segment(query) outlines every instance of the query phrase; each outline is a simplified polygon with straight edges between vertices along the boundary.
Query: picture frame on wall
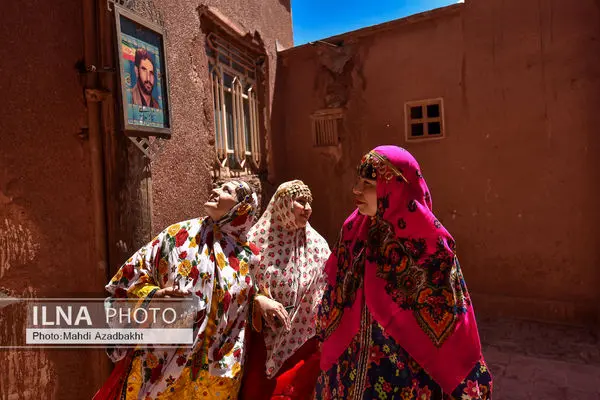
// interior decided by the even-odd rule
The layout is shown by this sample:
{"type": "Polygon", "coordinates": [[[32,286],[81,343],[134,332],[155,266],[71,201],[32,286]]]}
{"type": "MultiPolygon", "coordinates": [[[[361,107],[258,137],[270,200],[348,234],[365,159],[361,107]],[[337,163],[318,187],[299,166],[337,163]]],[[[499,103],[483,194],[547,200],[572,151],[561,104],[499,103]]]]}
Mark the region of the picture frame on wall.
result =
{"type": "Polygon", "coordinates": [[[115,5],[114,10],[116,22],[117,57],[119,61],[119,71],[121,91],[122,117],[122,127],[126,135],[141,137],[157,136],[165,138],[169,138],[171,134],[171,119],[168,78],[163,28],[122,7],[115,5]]]}

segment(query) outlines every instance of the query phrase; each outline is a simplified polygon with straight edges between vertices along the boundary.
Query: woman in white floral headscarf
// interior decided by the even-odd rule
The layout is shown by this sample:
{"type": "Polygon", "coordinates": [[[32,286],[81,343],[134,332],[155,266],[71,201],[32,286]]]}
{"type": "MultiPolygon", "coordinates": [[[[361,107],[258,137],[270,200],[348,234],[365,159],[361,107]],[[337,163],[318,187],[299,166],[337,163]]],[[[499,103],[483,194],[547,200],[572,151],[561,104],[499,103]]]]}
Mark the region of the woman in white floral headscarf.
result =
{"type": "Polygon", "coordinates": [[[259,266],[251,271],[259,291],[254,303],[253,326],[257,332],[251,333],[248,364],[241,393],[241,398],[255,400],[276,398],[303,399],[311,396],[319,371],[319,347],[315,336],[316,332],[315,325],[318,302],[322,296],[324,285],[323,269],[330,252],[328,244],[308,223],[311,213],[312,194],[309,188],[300,180],[283,183],[271,200],[266,211],[249,233],[250,240],[260,248],[261,260],[259,266]]]}
{"type": "Polygon", "coordinates": [[[119,364],[107,382],[93,399],[237,399],[243,368],[245,336],[251,292],[253,284],[248,270],[257,262],[258,248],[247,241],[247,232],[254,222],[257,205],[257,196],[246,182],[230,181],[213,191],[205,207],[207,217],[180,222],[169,227],[131,257],[119,270],[106,287],[112,298],[130,298],[147,300],[165,297],[180,297],[193,294],[201,300],[194,328],[195,336],[191,347],[184,346],[174,349],[139,347],[125,354],[120,350],[108,355],[119,364]]]}

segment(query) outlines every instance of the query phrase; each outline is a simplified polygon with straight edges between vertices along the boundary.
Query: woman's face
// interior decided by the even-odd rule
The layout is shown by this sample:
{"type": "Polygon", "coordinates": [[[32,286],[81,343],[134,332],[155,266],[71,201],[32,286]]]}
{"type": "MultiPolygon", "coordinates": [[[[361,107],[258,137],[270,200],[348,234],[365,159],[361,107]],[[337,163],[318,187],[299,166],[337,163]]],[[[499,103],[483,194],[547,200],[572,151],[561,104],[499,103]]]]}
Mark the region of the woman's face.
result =
{"type": "Polygon", "coordinates": [[[293,209],[292,209],[297,227],[300,228],[306,227],[308,221],[312,213],[312,208],[310,202],[304,197],[300,197],[295,199],[293,203],[293,209]]]}
{"type": "Polygon", "coordinates": [[[228,182],[217,188],[212,190],[208,200],[204,205],[207,215],[215,221],[217,221],[225,215],[238,203],[236,191],[237,186],[235,182],[228,182]]]}
{"type": "Polygon", "coordinates": [[[353,188],[353,192],[355,200],[355,204],[361,214],[369,216],[375,216],[377,211],[376,180],[372,180],[359,177],[353,188]]]}

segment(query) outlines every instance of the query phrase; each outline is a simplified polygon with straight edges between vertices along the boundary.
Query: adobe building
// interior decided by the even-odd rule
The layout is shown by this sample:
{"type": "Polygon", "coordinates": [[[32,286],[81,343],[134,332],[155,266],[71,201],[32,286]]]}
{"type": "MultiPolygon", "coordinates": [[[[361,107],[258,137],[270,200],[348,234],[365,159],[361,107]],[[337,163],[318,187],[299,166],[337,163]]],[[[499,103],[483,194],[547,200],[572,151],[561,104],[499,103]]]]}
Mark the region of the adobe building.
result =
{"type": "MultiPolygon", "coordinates": [[[[3,98],[0,114],[0,295],[32,297],[102,297],[107,279],[138,248],[168,224],[200,215],[214,180],[242,173],[259,182],[258,175],[268,178],[270,117],[276,70],[277,49],[293,46],[289,0],[204,1],[128,0],[39,1],[5,3],[0,18],[0,67],[3,98]],[[155,86],[160,79],[168,78],[168,99],[163,90],[155,100],[170,108],[170,140],[123,134],[120,66],[118,56],[128,57],[116,27],[115,10],[118,6],[163,31],[164,48],[155,57],[163,57],[160,72],[158,59],[153,59],[155,86]],[[222,123],[239,122],[235,131],[221,129],[216,137],[213,95],[219,93],[222,123]],[[168,77],[163,73],[166,60],[168,77]]],[[[102,350],[70,350],[0,351],[0,399],[90,399],[109,374],[109,361],[102,350]]],[[[21,309],[13,305],[0,310],[0,336],[16,341],[25,320],[21,309]]],[[[134,28],[144,32],[145,24],[134,28]]]]}
{"type": "Polygon", "coordinates": [[[379,144],[395,144],[409,149],[419,161],[432,193],[434,211],[456,239],[458,255],[479,315],[506,316],[589,326],[594,326],[600,311],[600,252],[597,242],[600,235],[600,192],[596,189],[600,176],[598,165],[600,113],[595,110],[600,100],[600,8],[593,0],[542,2],[528,1],[473,0],[281,51],[273,114],[273,132],[280,132],[275,153],[279,181],[301,177],[315,192],[313,225],[333,243],[345,218],[353,209],[351,188],[355,178],[355,168],[362,155],[379,144]]]}
{"type": "MultiPolygon", "coordinates": [[[[410,150],[419,160],[432,193],[434,210],[456,239],[461,263],[479,316],[519,318],[590,327],[597,323],[600,304],[597,238],[600,233],[598,171],[600,113],[594,110],[600,102],[600,11],[595,0],[542,2],[530,1],[473,0],[301,46],[293,47],[290,0],[203,1],[131,0],[37,1],[4,4],[1,20],[0,72],[3,97],[0,119],[0,296],[45,297],[102,297],[104,284],[128,256],[168,224],[200,215],[212,185],[232,175],[255,182],[265,200],[282,181],[299,177],[312,187],[315,200],[312,224],[333,244],[344,218],[353,210],[351,190],[359,157],[378,144],[397,144],[410,150]],[[132,14],[136,32],[146,29],[135,20],[147,22],[162,32],[161,65],[169,70],[153,75],[163,89],[154,100],[161,105],[169,139],[123,128],[128,103],[135,102],[133,76],[122,68],[136,61],[135,53],[119,34],[135,32],[116,29],[116,9],[132,14]]],[[[90,398],[108,376],[110,363],[102,350],[0,351],[0,399],[90,398]]],[[[17,340],[25,318],[18,305],[0,309],[0,337],[17,340]]]]}

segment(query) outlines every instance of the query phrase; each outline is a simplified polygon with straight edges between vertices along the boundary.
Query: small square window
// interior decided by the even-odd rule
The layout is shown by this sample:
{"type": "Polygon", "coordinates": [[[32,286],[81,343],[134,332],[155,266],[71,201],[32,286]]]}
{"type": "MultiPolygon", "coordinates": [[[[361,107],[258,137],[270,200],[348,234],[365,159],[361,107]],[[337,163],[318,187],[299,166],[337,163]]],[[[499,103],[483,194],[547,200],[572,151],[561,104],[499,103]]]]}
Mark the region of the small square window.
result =
{"type": "Polygon", "coordinates": [[[405,107],[405,111],[406,123],[405,127],[406,140],[423,140],[437,138],[441,138],[445,136],[443,99],[440,98],[436,99],[406,102],[405,107]]]}
{"type": "Polygon", "coordinates": [[[341,127],[342,129],[343,110],[339,108],[332,108],[320,110],[311,115],[313,136],[313,143],[315,147],[321,147],[336,146],[339,144],[341,127]]]}

